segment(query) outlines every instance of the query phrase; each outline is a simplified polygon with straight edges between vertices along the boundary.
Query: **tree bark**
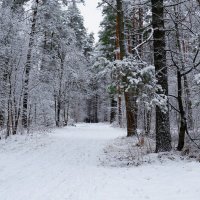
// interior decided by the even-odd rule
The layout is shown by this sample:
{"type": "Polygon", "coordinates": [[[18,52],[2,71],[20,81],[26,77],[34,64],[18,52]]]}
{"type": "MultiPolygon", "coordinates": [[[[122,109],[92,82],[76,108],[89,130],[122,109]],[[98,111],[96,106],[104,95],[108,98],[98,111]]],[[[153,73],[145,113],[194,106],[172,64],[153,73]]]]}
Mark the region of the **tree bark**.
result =
{"type": "Polygon", "coordinates": [[[185,75],[183,76],[184,82],[185,96],[185,100],[187,109],[188,129],[192,130],[193,128],[193,112],[192,107],[191,94],[188,81],[187,76],[188,75],[185,75]]]}
{"type": "Polygon", "coordinates": [[[116,100],[114,99],[114,95],[112,95],[111,98],[111,105],[110,120],[111,125],[114,121],[115,123],[116,118],[116,114],[117,104],[116,100]]]}
{"type": "MultiPolygon", "coordinates": [[[[166,48],[165,40],[164,19],[164,5],[163,0],[151,0],[152,6],[152,23],[154,31],[153,37],[154,37],[153,47],[154,49],[154,62],[156,73],[156,77],[158,81],[158,84],[162,87],[163,91],[159,91],[158,93],[164,93],[167,97],[168,95],[168,79],[167,70],[166,59],[166,55],[165,46],[166,48]]],[[[163,152],[172,150],[171,141],[170,129],[169,114],[169,110],[168,108],[166,112],[163,112],[159,106],[156,106],[156,152],[163,152]]]]}
{"type": "Polygon", "coordinates": [[[148,109],[144,108],[144,126],[145,134],[148,135],[150,134],[151,128],[151,110],[146,110],[148,109]]]}
{"type": "Polygon", "coordinates": [[[121,129],[122,127],[122,101],[121,92],[119,89],[119,91],[118,94],[119,92],[118,97],[118,122],[121,129]]]}
{"type": "Polygon", "coordinates": [[[124,18],[123,7],[122,0],[116,0],[117,4],[117,14],[118,24],[119,38],[119,42],[120,54],[120,58],[122,61],[125,56],[126,54],[125,44],[124,29],[124,18]]]}
{"type": "MultiPolygon", "coordinates": [[[[134,102],[132,102],[136,99],[134,99],[134,95],[131,90],[125,91],[124,92],[126,109],[127,125],[127,137],[132,136],[137,133],[136,132],[137,127],[136,122],[137,114],[137,110],[138,109],[134,110],[136,101],[134,102]]],[[[122,0],[116,0],[117,6],[117,13],[119,36],[119,40],[120,56],[120,60],[124,60],[123,59],[126,55],[125,43],[124,30],[124,17],[122,0]]],[[[125,78],[126,80],[126,77],[125,78]]]]}
{"type": "Polygon", "coordinates": [[[60,119],[61,115],[60,117],[61,111],[61,100],[59,95],[57,98],[57,109],[56,110],[57,112],[56,117],[57,115],[56,122],[56,126],[59,127],[60,127],[61,124],[60,119]]]}
{"type": "MultiPolygon", "coordinates": [[[[120,46],[120,40],[119,36],[120,34],[120,30],[119,17],[117,14],[116,21],[116,51],[117,49],[116,54],[116,60],[120,60],[120,50],[119,52],[120,46]]],[[[117,88],[118,102],[117,100],[118,105],[117,103],[118,109],[118,123],[121,128],[122,126],[122,109],[121,100],[122,102],[121,94],[121,90],[119,86],[117,88]]]]}
{"type": "MultiPolygon", "coordinates": [[[[143,39],[142,37],[143,37],[142,33],[143,29],[143,14],[144,16],[143,12],[143,8],[139,8],[139,44],[141,44],[143,39]]],[[[141,59],[143,55],[143,48],[141,45],[138,49],[138,50],[140,57],[141,59]]]]}
{"type": "Polygon", "coordinates": [[[22,119],[22,124],[24,128],[27,128],[28,126],[28,107],[29,89],[29,78],[31,69],[32,55],[34,42],[34,38],[36,30],[36,26],[37,18],[38,8],[39,0],[35,0],[35,7],[33,13],[32,23],[30,37],[29,42],[27,55],[27,59],[25,65],[25,75],[23,85],[23,102],[22,119]]]}
{"type": "Polygon", "coordinates": [[[99,122],[98,117],[98,95],[96,94],[94,98],[94,108],[93,106],[94,112],[94,123],[98,123],[99,122]]]}
{"type": "Polygon", "coordinates": [[[183,149],[185,141],[185,134],[187,127],[186,119],[185,117],[185,113],[183,105],[182,96],[183,89],[182,88],[182,82],[181,73],[179,69],[177,72],[178,94],[178,101],[180,116],[180,121],[179,138],[177,150],[181,151],[183,149]]]}
{"type": "Polygon", "coordinates": [[[133,136],[137,134],[137,119],[138,107],[136,102],[137,98],[137,96],[135,96],[132,92],[130,96],[130,92],[125,92],[125,97],[126,109],[127,125],[127,137],[129,137],[133,136]]]}
{"type": "Polygon", "coordinates": [[[59,83],[59,89],[57,99],[57,106],[56,110],[57,112],[56,116],[57,116],[56,122],[56,126],[59,127],[61,126],[61,113],[62,97],[62,86],[64,71],[64,61],[63,54],[62,56],[59,52],[59,56],[61,61],[60,68],[59,83]]]}

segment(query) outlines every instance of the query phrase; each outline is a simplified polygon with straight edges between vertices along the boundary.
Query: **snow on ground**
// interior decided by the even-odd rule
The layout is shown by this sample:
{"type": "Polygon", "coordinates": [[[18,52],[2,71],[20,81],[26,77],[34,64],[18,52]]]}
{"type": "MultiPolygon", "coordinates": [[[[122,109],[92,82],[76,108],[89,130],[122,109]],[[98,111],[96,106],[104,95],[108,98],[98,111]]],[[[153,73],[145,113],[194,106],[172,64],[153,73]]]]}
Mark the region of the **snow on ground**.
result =
{"type": "Polygon", "coordinates": [[[200,157],[198,149],[194,150],[191,148],[186,147],[180,152],[175,150],[176,148],[170,152],[158,153],[154,153],[155,151],[155,141],[149,137],[145,136],[143,136],[137,135],[139,136],[131,137],[119,137],[109,142],[109,143],[104,149],[104,153],[101,157],[101,161],[102,165],[106,166],[119,167],[127,167],[140,166],[140,165],[156,163],[161,164],[165,162],[169,162],[174,161],[174,162],[185,161],[192,162],[190,161],[195,161],[200,162],[200,157]]]}
{"type": "Polygon", "coordinates": [[[136,167],[114,167],[102,165],[103,154],[105,147],[112,143],[114,139],[125,135],[125,131],[111,127],[104,124],[80,124],[75,127],[69,127],[55,130],[55,132],[50,134],[38,134],[31,136],[18,136],[5,141],[0,141],[0,200],[147,200],[145,199],[154,200],[199,200],[200,194],[200,164],[196,162],[180,161],[170,161],[161,163],[157,162],[136,167]]]}

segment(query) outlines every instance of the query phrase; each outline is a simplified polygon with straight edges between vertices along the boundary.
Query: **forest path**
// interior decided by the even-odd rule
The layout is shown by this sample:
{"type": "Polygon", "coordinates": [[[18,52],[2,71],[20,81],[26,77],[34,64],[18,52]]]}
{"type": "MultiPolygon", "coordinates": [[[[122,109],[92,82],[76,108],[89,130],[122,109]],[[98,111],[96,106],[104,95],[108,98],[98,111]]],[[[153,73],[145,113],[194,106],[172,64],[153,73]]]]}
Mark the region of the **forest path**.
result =
{"type": "Polygon", "coordinates": [[[199,188],[200,184],[200,164],[193,162],[173,162],[162,164],[154,164],[128,168],[106,167],[100,165],[99,158],[101,156],[103,148],[113,139],[119,136],[125,135],[125,130],[116,129],[104,124],[80,124],[75,127],[69,127],[55,130],[55,132],[51,134],[37,136],[33,136],[32,139],[21,136],[1,144],[0,149],[0,200],[144,200],[148,199],[153,200],[167,200],[171,199],[184,200],[199,200],[200,192],[199,188]]]}

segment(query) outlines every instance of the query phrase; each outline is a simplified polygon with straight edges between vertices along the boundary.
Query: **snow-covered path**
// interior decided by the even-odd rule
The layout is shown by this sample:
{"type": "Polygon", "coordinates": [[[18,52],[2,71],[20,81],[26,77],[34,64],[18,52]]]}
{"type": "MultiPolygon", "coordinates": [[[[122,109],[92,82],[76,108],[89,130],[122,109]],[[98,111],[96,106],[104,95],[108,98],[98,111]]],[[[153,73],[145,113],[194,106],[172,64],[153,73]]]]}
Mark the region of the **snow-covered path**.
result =
{"type": "Polygon", "coordinates": [[[100,165],[99,158],[102,154],[102,150],[109,141],[119,136],[125,135],[124,131],[119,129],[115,129],[103,124],[95,124],[91,125],[81,124],[76,127],[71,127],[62,129],[58,129],[52,134],[44,136],[33,137],[32,140],[24,138],[23,140],[9,141],[5,144],[1,143],[0,150],[0,200],[144,200],[148,199],[153,200],[200,200],[200,164],[193,162],[171,162],[163,164],[154,164],[137,167],[128,168],[104,167],[100,165]]]}

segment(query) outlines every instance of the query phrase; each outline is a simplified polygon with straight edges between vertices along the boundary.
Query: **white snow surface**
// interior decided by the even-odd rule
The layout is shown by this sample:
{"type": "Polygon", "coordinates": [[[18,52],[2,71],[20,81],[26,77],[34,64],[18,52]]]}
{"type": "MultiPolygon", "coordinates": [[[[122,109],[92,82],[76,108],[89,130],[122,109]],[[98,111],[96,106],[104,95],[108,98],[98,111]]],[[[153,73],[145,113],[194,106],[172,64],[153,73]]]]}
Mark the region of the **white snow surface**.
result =
{"type": "Polygon", "coordinates": [[[105,124],[79,124],[75,127],[68,127],[61,129],[56,129],[53,133],[45,134],[37,134],[30,136],[17,136],[0,142],[0,200],[162,200],[200,200],[200,164],[196,162],[178,161],[170,161],[162,163],[155,163],[143,165],[136,167],[114,167],[104,166],[100,164],[101,157],[103,153],[103,149],[117,137],[125,136],[125,130],[121,129],[113,128],[105,124]]]}

